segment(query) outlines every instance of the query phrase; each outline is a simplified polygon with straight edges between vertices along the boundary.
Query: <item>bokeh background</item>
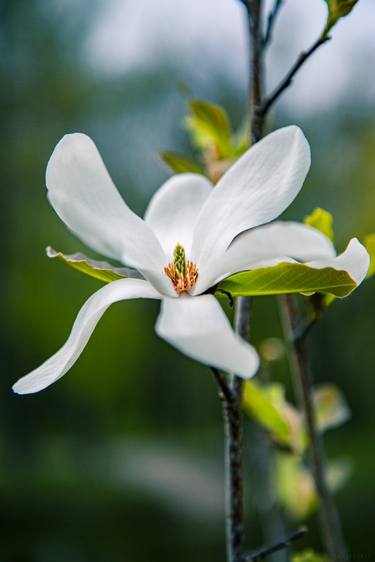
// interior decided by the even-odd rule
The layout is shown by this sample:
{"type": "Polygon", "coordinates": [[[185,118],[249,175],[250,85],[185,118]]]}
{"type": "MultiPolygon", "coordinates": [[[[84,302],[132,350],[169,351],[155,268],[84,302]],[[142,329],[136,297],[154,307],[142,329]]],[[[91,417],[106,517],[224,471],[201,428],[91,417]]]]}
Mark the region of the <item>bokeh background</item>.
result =
{"type": "MultiPolygon", "coordinates": [[[[241,4],[235,0],[190,0],[184,3],[173,0],[1,0],[0,5],[0,98],[2,289],[1,325],[2,329],[0,415],[0,562],[196,561],[224,560],[222,434],[220,405],[210,371],[184,357],[155,336],[153,326],[159,307],[153,302],[118,303],[103,318],[81,358],[68,375],[45,392],[21,398],[10,393],[11,384],[54,352],[64,341],[80,306],[101,284],[44,257],[47,244],[67,252],[86,250],[65,228],[46,201],[44,182],[45,165],[55,144],[65,132],[84,131],[94,138],[117,185],[133,209],[142,214],[150,196],[168,175],[157,154],[164,149],[191,151],[183,125],[187,105],[178,84],[186,83],[195,96],[225,105],[236,127],[242,123],[246,109],[248,56],[245,18],[241,4]]],[[[270,118],[271,127],[297,122],[304,130],[312,146],[313,166],[304,189],[285,216],[300,220],[318,204],[334,213],[336,236],[341,250],[349,237],[375,231],[375,33],[375,6],[373,0],[360,0],[352,15],[337,26],[331,43],[323,47],[301,72],[270,118]]],[[[326,436],[327,455],[351,459],[353,476],[337,498],[353,559],[375,559],[373,524],[375,496],[375,376],[374,316],[375,286],[373,278],[345,302],[336,302],[311,336],[315,380],[336,382],[347,396],[352,412],[351,422],[326,436]]],[[[323,0],[287,0],[268,54],[267,85],[274,86],[302,48],[307,47],[322,27],[325,11],[323,0]]],[[[258,345],[267,336],[281,336],[276,306],[272,299],[262,298],[254,303],[253,342],[258,345]]],[[[253,426],[246,430],[248,507],[258,492],[251,478],[253,426]]],[[[248,508],[248,546],[257,547],[264,541],[258,516],[248,508]]],[[[320,548],[315,515],[307,521],[311,531],[305,543],[320,548]]],[[[290,386],[286,359],[278,363],[273,376],[290,386]]]]}

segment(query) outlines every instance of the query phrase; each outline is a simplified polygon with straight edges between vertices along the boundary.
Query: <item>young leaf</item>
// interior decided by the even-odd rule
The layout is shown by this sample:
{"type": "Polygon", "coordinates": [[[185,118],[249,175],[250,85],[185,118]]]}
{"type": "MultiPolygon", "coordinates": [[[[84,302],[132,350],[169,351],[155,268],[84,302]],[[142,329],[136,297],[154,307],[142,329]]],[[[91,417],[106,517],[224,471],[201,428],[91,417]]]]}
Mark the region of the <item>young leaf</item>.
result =
{"type": "Polygon", "coordinates": [[[350,410],[343,394],[338,387],[332,384],[320,384],[314,391],[314,401],[318,427],[321,432],[341,425],[350,419],[350,410]]]}
{"type": "Polygon", "coordinates": [[[339,271],[329,267],[320,269],[315,269],[303,264],[285,262],[274,266],[264,267],[238,273],[228,277],[217,285],[216,290],[219,296],[221,292],[230,293],[233,297],[242,296],[256,296],[297,293],[310,294],[317,292],[331,294],[340,297],[344,297],[351,293],[357,285],[346,271],[339,271]]]}
{"type": "MultiPolygon", "coordinates": [[[[302,520],[312,513],[318,506],[319,501],[312,475],[309,469],[303,464],[303,460],[296,455],[285,453],[278,453],[276,456],[276,490],[280,503],[288,512],[292,517],[298,520],[302,520]]],[[[327,476],[329,488],[333,492],[337,491],[344,485],[351,473],[351,465],[344,459],[329,462],[327,469],[327,476]]]]}
{"type": "Polygon", "coordinates": [[[292,556],[292,562],[330,562],[330,560],[325,556],[321,554],[317,553],[310,549],[306,549],[306,550],[296,553],[292,556]]]}
{"type": "Polygon", "coordinates": [[[375,233],[371,233],[364,237],[363,243],[370,256],[370,265],[366,278],[368,278],[375,274],[375,233]]]}
{"type": "Polygon", "coordinates": [[[333,221],[333,217],[331,213],[317,206],[312,213],[304,218],[304,223],[318,230],[327,236],[330,240],[334,241],[333,221]]]}
{"type": "Polygon", "coordinates": [[[247,119],[245,123],[233,136],[234,151],[234,155],[237,159],[244,154],[248,150],[250,146],[249,127],[249,123],[247,119]]]}
{"type": "Polygon", "coordinates": [[[344,458],[336,459],[328,463],[327,472],[327,479],[329,487],[332,493],[335,493],[341,489],[342,489],[349,479],[352,473],[352,464],[349,459],[344,458]]]}
{"type": "Polygon", "coordinates": [[[106,262],[100,261],[95,261],[88,258],[83,254],[77,253],[66,255],[61,252],[55,250],[49,246],[46,249],[47,256],[51,258],[55,258],[69,266],[87,275],[106,283],[116,280],[128,277],[140,277],[136,271],[129,268],[116,268],[106,262]]]}
{"type": "Polygon", "coordinates": [[[203,100],[195,99],[190,99],[189,104],[191,114],[186,119],[186,126],[192,135],[193,141],[197,148],[204,151],[213,149],[217,151],[219,159],[229,157],[233,154],[231,135],[232,134],[229,120],[225,110],[221,107],[203,100]]]}
{"type": "Polygon", "coordinates": [[[302,422],[301,417],[297,410],[285,400],[283,387],[280,384],[274,383],[262,386],[252,381],[246,381],[244,388],[243,404],[244,410],[262,426],[271,432],[273,439],[280,444],[285,446],[298,453],[302,453],[306,444],[306,437],[302,422]]]}
{"type": "Polygon", "coordinates": [[[328,13],[326,25],[323,35],[327,35],[328,31],[337,23],[339,19],[347,15],[351,12],[358,0],[325,0],[328,9],[328,13]]]}
{"type": "Polygon", "coordinates": [[[243,403],[244,410],[256,420],[260,424],[271,432],[281,443],[290,444],[290,427],[284,416],[274,404],[267,394],[266,390],[262,388],[256,383],[252,381],[246,381],[244,388],[243,403]]]}
{"type": "Polygon", "coordinates": [[[315,490],[314,482],[310,471],[305,467],[300,458],[294,455],[283,453],[278,453],[276,457],[276,492],[280,502],[292,518],[300,521],[304,519],[315,510],[318,504],[318,499],[315,490]]]}
{"type": "Polygon", "coordinates": [[[204,174],[203,168],[198,164],[189,158],[183,155],[169,151],[165,151],[160,154],[161,159],[166,163],[168,167],[172,169],[176,173],[193,173],[204,174]]]}

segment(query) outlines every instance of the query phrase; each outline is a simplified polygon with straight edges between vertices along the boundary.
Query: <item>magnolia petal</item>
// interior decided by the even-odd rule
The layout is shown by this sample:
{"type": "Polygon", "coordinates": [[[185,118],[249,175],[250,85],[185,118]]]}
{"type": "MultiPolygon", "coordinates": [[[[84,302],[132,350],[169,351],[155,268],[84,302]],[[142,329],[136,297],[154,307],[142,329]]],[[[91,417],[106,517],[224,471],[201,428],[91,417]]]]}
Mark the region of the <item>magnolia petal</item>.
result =
{"type": "Polygon", "coordinates": [[[222,254],[237,235],[244,231],[275,219],[287,208],[297,195],[307,174],[310,164],[310,147],[299,127],[291,126],[276,131],[254,145],[229,169],[218,183],[203,207],[198,219],[194,234],[192,255],[191,259],[197,263],[199,267],[210,259],[212,255],[222,254]]]}
{"type": "Polygon", "coordinates": [[[149,227],[144,221],[128,208],[112,181],[94,143],[87,135],[76,133],[64,136],[54,149],[47,166],[46,179],[49,200],[59,216],[72,231],[93,249],[104,255],[120,260],[137,269],[161,290],[171,295],[172,288],[163,274],[163,268],[166,264],[166,257],[157,239],[149,227]]]}
{"type": "Polygon", "coordinates": [[[277,221],[277,222],[253,229],[242,234],[237,238],[233,242],[223,254],[213,257],[207,264],[201,266],[196,289],[198,293],[202,292],[223,278],[234,273],[244,270],[267,265],[293,260],[297,260],[303,262],[315,259],[336,257],[335,249],[331,240],[319,231],[302,223],[277,221]]]}
{"type": "Polygon", "coordinates": [[[365,279],[370,263],[370,257],[367,251],[357,238],[352,238],[344,252],[334,258],[324,258],[311,261],[306,264],[311,267],[320,269],[327,267],[331,267],[337,270],[347,271],[358,286],[365,279]]]}
{"type": "Polygon", "coordinates": [[[186,173],[173,176],[162,185],[152,198],[145,213],[145,221],[151,228],[158,238],[167,256],[173,256],[173,251],[177,243],[181,244],[190,255],[194,227],[201,209],[211,192],[213,187],[210,181],[202,175],[186,173]]]}
{"type": "Polygon", "coordinates": [[[49,258],[56,259],[61,262],[78,271],[106,283],[114,281],[123,278],[135,278],[140,279],[142,278],[137,270],[126,267],[118,268],[109,263],[102,261],[93,260],[79,252],[72,254],[65,254],[48,246],[46,249],[46,253],[49,258]]]}
{"type": "Polygon", "coordinates": [[[110,305],[118,301],[137,298],[148,298],[159,299],[160,295],[147,281],[132,279],[121,279],[104,286],[90,297],[82,307],[75,321],[68,339],[61,349],[35,370],[18,380],[13,387],[14,393],[25,394],[37,392],[52,384],[60,378],[73,366],[85,347],[99,320],[110,305]]]}
{"type": "Polygon", "coordinates": [[[216,299],[211,295],[204,295],[196,297],[182,296],[177,299],[164,298],[162,302],[161,312],[156,323],[156,330],[157,334],[186,355],[204,364],[235,373],[244,378],[248,378],[254,375],[259,365],[258,355],[253,347],[234,332],[227,317],[216,299]]]}

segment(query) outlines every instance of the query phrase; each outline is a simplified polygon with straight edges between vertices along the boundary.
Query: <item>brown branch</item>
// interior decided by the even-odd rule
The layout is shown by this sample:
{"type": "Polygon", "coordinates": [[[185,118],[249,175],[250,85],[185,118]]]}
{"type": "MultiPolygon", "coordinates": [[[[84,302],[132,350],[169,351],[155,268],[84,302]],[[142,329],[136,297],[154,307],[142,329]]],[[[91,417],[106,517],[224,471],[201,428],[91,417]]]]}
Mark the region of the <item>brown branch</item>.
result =
{"type": "Polygon", "coordinates": [[[227,382],[225,375],[224,375],[216,368],[211,366],[211,370],[217,382],[219,389],[220,393],[220,397],[223,401],[224,399],[229,403],[231,403],[233,399],[233,396],[230,388],[227,382]]]}
{"type": "Polygon", "coordinates": [[[265,117],[272,106],[286,89],[291,85],[296,74],[303,65],[313,54],[318,48],[330,40],[330,37],[325,35],[321,35],[308,50],[301,53],[289,71],[272,93],[267,97],[265,99],[259,109],[259,112],[261,116],[265,117]]]}
{"type": "Polygon", "coordinates": [[[340,562],[347,559],[347,554],[338,512],[328,486],[325,456],[323,442],[317,427],[310,370],[307,358],[304,337],[298,336],[295,331],[299,321],[298,312],[294,306],[293,298],[289,295],[280,296],[282,317],[284,329],[290,348],[289,359],[297,395],[301,408],[304,413],[309,441],[308,449],[310,458],[310,463],[316,488],[320,502],[320,517],[323,536],[328,554],[333,562],[340,562]]]}
{"type": "Polygon", "coordinates": [[[300,539],[307,533],[307,527],[302,527],[297,529],[293,534],[286,539],[270,547],[266,547],[251,555],[245,556],[245,562],[259,562],[263,560],[270,555],[283,549],[288,548],[291,544],[300,539]]]}
{"type": "Polygon", "coordinates": [[[252,144],[257,142],[263,137],[263,131],[265,115],[259,111],[262,106],[264,82],[264,51],[262,22],[263,0],[248,0],[248,26],[249,32],[251,53],[250,60],[250,83],[249,94],[250,116],[250,133],[252,144]]]}

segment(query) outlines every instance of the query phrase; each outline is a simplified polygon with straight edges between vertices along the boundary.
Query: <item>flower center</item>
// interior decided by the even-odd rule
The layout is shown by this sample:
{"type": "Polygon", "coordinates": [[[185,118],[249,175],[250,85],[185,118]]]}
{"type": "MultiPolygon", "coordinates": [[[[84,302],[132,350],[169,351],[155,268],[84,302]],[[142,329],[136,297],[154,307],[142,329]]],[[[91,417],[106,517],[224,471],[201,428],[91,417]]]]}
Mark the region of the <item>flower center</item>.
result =
{"type": "Polygon", "coordinates": [[[174,258],[172,262],[168,264],[168,266],[164,268],[165,273],[171,280],[175,289],[178,294],[189,291],[196,283],[198,276],[198,268],[193,262],[186,260],[185,251],[182,245],[177,244],[174,250],[173,256],[174,258]]]}

